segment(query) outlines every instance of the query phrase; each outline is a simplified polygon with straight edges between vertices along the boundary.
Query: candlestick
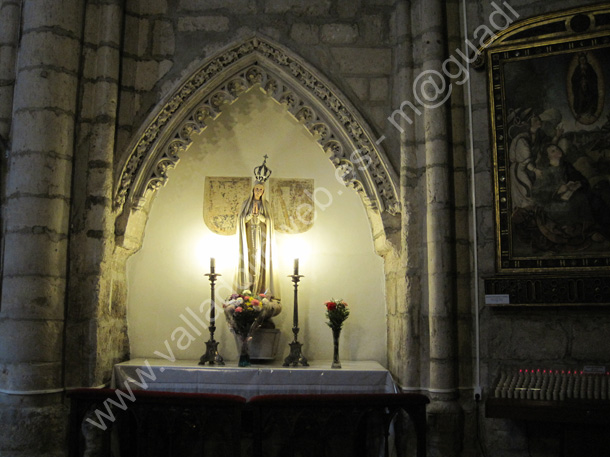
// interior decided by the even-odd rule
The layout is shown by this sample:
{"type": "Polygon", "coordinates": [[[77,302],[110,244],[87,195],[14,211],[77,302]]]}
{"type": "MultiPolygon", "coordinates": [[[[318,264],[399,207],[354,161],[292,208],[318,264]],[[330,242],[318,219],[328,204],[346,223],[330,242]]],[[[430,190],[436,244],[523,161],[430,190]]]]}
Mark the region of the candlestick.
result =
{"type": "Polygon", "coordinates": [[[215,329],[215,303],[214,299],[212,299],[210,309],[210,328],[214,327],[215,329]]]}
{"type": "MultiPolygon", "coordinates": [[[[295,300],[293,308],[293,328],[298,328],[298,302],[295,300]]],[[[295,286],[296,288],[296,283],[295,286]]]]}
{"type": "Polygon", "coordinates": [[[205,365],[206,361],[212,365],[216,363],[219,365],[224,365],[224,361],[218,350],[218,342],[214,340],[215,324],[215,284],[216,278],[221,275],[214,272],[215,262],[214,258],[210,258],[210,267],[211,273],[204,275],[209,277],[210,282],[211,296],[210,321],[209,331],[210,333],[210,338],[206,343],[206,353],[200,357],[199,365],[205,365]]]}
{"type": "Polygon", "coordinates": [[[304,366],[309,366],[307,360],[301,350],[302,344],[297,341],[297,337],[299,332],[298,321],[298,284],[303,275],[298,275],[298,259],[295,259],[295,274],[288,276],[291,277],[294,284],[294,298],[293,321],[293,326],[294,342],[289,343],[290,349],[289,355],[285,358],[283,366],[287,366],[292,365],[296,367],[299,363],[304,366]]]}

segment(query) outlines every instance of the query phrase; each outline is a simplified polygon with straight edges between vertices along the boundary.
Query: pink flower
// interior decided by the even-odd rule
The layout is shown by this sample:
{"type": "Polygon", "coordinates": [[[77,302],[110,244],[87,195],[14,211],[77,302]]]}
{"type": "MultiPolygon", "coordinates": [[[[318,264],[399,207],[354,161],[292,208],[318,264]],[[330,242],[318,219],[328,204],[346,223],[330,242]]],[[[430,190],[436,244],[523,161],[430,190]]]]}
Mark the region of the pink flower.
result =
{"type": "Polygon", "coordinates": [[[235,312],[238,313],[242,312],[243,310],[244,309],[240,306],[239,306],[235,308],[235,312]]]}

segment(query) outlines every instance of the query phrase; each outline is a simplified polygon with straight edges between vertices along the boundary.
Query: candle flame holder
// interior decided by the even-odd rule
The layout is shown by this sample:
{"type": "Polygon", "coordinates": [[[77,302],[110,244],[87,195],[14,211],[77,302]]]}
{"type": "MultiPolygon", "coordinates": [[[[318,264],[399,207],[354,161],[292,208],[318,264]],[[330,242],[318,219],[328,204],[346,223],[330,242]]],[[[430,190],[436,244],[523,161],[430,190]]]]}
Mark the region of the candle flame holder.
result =
{"type": "Polygon", "coordinates": [[[211,268],[211,273],[204,275],[209,277],[211,292],[211,300],[210,323],[209,328],[210,338],[206,343],[206,353],[200,357],[199,365],[204,365],[208,363],[212,365],[216,364],[221,365],[225,365],[223,358],[218,351],[218,343],[214,338],[214,333],[216,329],[215,322],[215,282],[217,277],[222,275],[214,273],[214,267],[211,268]]]}
{"type": "Polygon", "coordinates": [[[290,352],[284,361],[283,366],[289,366],[291,365],[295,367],[300,364],[303,366],[309,366],[307,360],[301,350],[302,344],[298,342],[298,335],[299,331],[298,322],[298,284],[302,275],[298,275],[297,264],[295,264],[295,274],[287,276],[293,279],[292,280],[294,284],[294,300],[293,323],[293,330],[294,338],[293,342],[289,343],[290,348],[290,352]]]}

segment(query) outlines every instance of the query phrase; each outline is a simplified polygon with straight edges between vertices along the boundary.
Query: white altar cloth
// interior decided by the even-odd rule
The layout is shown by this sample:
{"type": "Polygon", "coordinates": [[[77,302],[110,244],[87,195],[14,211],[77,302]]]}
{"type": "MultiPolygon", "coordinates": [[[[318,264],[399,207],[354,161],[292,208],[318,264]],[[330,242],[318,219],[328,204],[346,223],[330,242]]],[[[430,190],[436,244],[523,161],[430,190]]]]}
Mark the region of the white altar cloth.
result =
{"type": "Polygon", "coordinates": [[[341,361],[342,369],[330,369],[331,361],[311,361],[309,367],[283,367],[280,361],[270,364],[254,364],[250,367],[237,367],[235,362],[229,362],[224,366],[211,365],[199,366],[197,360],[177,360],[173,362],[162,359],[148,359],[140,358],[117,364],[114,368],[111,385],[112,388],[124,389],[128,386],[133,390],[143,389],[159,391],[230,394],[243,396],[247,399],[257,395],[272,394],[320,394],[357,393],[394,393],[398,391],[389,371],[375,361],[341,361]]]}

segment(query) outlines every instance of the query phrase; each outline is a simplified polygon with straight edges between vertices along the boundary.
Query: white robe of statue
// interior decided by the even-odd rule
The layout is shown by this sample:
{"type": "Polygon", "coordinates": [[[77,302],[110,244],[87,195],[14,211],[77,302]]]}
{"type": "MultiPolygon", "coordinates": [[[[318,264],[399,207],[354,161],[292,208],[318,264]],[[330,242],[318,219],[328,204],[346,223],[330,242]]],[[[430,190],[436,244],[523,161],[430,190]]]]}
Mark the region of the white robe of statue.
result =
{"type": "MultiPolygon", "coordinates": [[[[279,302],[281,298],[279,283],[274,272],[274,230],[273,221],[271,217],[269,203],[263,197],[265,185],[257,181],[254,186],[250,196],[243,204],[238,218],[239,262],[234,287],[238,293],[247,289],[257,295],[263,293],[271,296],[279,302]]],[[[279,305],[277,311],[272,314],[277,315],[280,311],[279,305]]]]}

